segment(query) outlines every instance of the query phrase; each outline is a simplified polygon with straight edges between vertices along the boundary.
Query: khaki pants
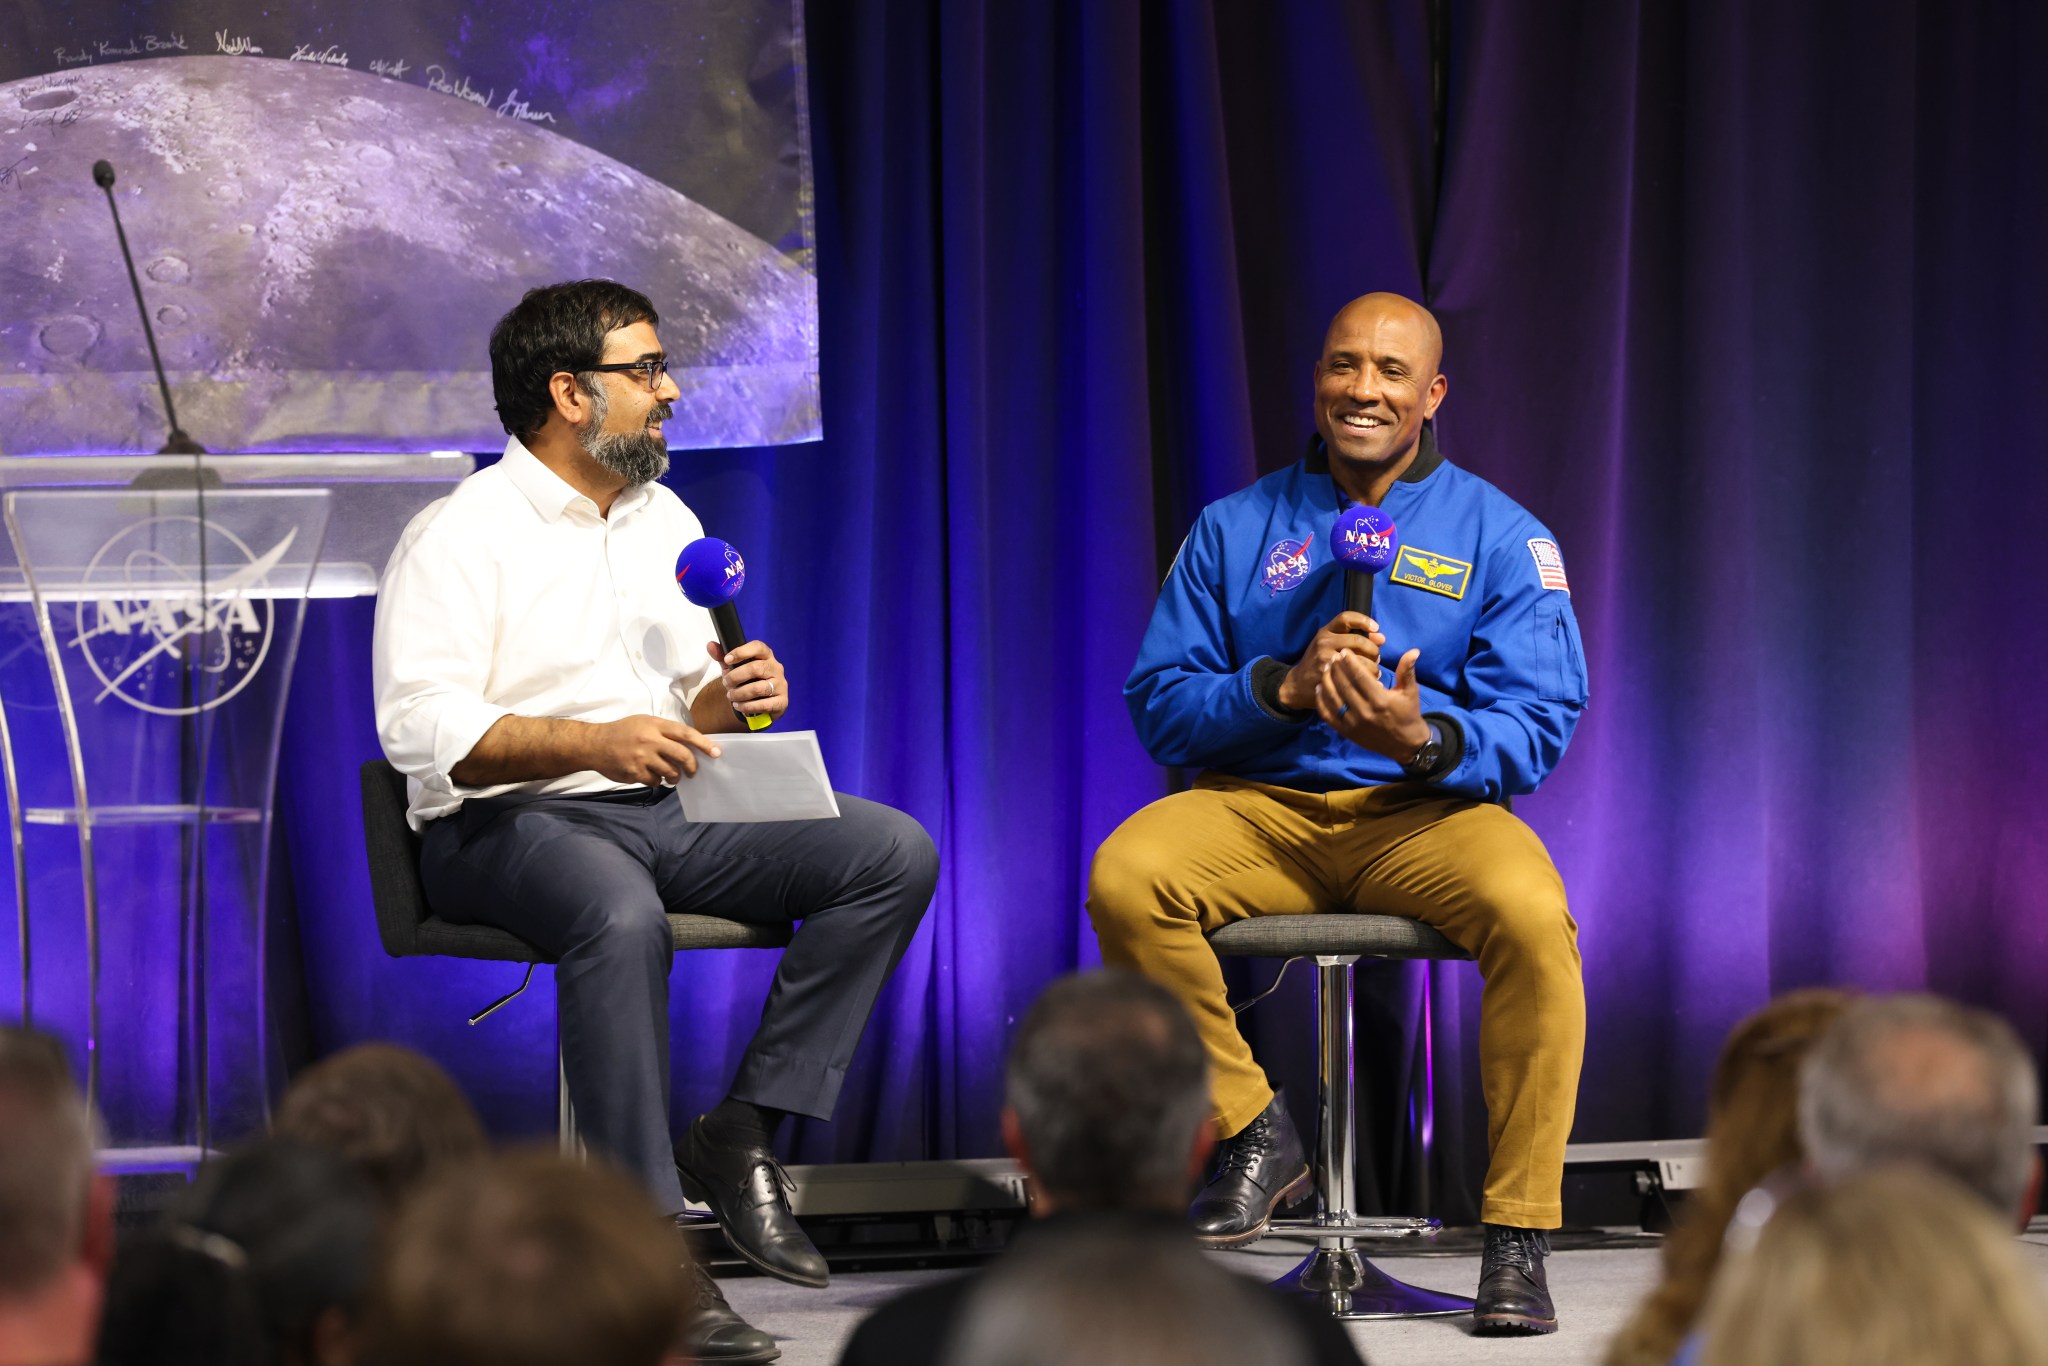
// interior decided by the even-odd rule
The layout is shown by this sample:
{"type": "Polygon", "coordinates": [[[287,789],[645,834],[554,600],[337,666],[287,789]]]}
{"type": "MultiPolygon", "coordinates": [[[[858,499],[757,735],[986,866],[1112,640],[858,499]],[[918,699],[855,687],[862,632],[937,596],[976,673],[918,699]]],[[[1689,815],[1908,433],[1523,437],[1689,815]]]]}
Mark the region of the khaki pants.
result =
{"type": "Polygon", "coordinates": [[[1125,821],[1098,850],[1091,871],[1088,908],[1107,965],[1132,969],[1168,987],[1187,1005],[1208,1050],[1218,1132],[1234,1135],[1268,1106],[1274,1093],[1234,1021],[1217,958],[1202,935],[1247,916],[1352,911],[1410,916],[1436,928],[1475,958],[1484,981],[1479,1051],[1491,1153],[1481,1212],[1485,1222],[1545,1229],[1560,1224],[1563,1152],[1571,1127],[1584,1044],[1585,1014],[1576,932],[1559,875],[1535,833],[1500,806],[1445,795],[1415,783],[1314,794],[1205,773],[1192,789],[1151,804],[1125,821]]]}

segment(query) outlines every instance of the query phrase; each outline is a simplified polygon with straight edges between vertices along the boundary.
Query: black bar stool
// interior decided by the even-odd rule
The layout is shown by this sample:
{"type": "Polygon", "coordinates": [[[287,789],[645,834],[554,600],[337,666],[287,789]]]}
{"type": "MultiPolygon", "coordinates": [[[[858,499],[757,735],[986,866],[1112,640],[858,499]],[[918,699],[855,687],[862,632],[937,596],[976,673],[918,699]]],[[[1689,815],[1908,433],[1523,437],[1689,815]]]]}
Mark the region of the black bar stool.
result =
{"type": "Polygon", "coordinates": [[[1228,924],[1206,937],[1219,956],[1314,959],[1317,967],[1316,995],[1319,1039],[1319,1131],[1314,1173],[1319,1209],[1314,1220],[1273,1220],[1273,1235],[1314,1239],[1312,1254],[1274,1286],[1309,1299],[1339,1319],[1406,1318],[1470,1313],[1472,1299],[1432,1291],[1390,1278],[1359,1253],[1354,1245],[1361,1238],[1433,1237],[1441,1225],[1435,1218],[1362,1218],[1354,1212],[1356,1159],[1353,1024],[1353,967],[1358,958],[1462,960],[1470,957],[1432,927],[1408,918],[1372,914],[1330,913],[1255,917],[1228,924]]]}

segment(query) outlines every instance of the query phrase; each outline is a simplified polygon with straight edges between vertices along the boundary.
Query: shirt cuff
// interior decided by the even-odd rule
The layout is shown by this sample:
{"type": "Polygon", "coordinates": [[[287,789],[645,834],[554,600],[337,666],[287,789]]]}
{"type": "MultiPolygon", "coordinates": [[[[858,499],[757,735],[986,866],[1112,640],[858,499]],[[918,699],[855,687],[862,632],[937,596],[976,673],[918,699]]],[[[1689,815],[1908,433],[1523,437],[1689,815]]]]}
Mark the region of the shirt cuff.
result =
{"type": "Polygon", "coordinates": [[[453,778],[452,770],[470,754],[481,739],[502,717],[512,714],[511,709],[476,700],[450,700],[443,701],[435,720],[433,746],[433,765],[436,773],[453,791],[465,786],[453,778]]]}

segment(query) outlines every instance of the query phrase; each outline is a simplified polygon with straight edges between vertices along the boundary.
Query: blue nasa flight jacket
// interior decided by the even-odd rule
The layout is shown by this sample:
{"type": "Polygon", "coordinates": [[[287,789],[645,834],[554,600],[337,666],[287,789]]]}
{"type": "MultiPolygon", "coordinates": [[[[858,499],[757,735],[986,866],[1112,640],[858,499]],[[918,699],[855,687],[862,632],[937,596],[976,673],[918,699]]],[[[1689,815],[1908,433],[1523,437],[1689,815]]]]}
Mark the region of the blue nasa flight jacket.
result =
{"type": "MultiPolygon", "coordinates": [[[[1167,577],[1124,693],[1142,743],[1160,764],[1206,768],[1293,789],[1321,792],[1408,780],[1395,760],[1358,747],[1309,714],[1288,713],[1277,704],[1277,679],[1345,604],[1344,570],[1331,551],[1332,528],[1344,506],[1318,439],[1303,460],[1205,508],[1167,577]]],[[[1429,780],[1438,788],[1487,800],[1534,791],[1561,758],[1589,695],[1581,639],[1556,542],[1539,522],[1492,484],[1443,460],[1426,429],[1415,462],[1380,505],[1397,528],[1401,549],[1395,563],[1377,574],[1372,614],[1384,633],[1382,681],[1392,686],[1392,664],[1414,647],[1424,713],[1446,732],[1447,749],[1462,749],[1454,766],[1429,780]]]]}

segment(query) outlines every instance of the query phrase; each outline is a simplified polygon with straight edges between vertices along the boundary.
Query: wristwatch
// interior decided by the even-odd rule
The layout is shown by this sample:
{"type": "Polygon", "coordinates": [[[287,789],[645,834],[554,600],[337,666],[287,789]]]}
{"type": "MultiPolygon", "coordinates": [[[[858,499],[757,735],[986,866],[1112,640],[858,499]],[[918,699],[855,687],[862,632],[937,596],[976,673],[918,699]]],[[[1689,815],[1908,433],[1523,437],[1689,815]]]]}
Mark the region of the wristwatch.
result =
{"type": "Polygon", "coordinates": [[[1445,749],[1442,730],[1435,722],[1428,722],[1428,737],[1401,766],[1404,772],[1413,779],[1428,779],[1439,769],[1445,756],[1445,749]]]}

